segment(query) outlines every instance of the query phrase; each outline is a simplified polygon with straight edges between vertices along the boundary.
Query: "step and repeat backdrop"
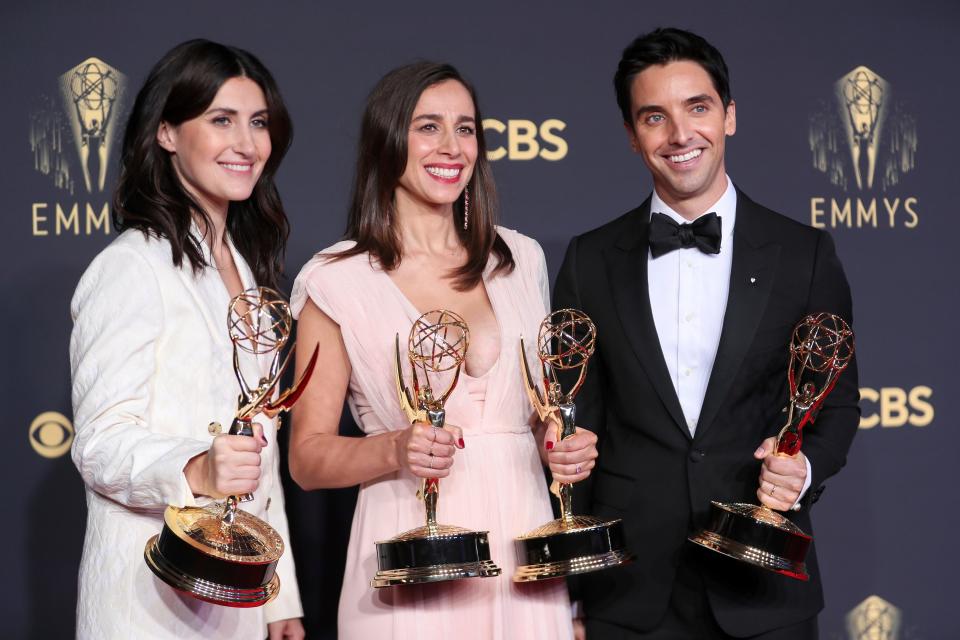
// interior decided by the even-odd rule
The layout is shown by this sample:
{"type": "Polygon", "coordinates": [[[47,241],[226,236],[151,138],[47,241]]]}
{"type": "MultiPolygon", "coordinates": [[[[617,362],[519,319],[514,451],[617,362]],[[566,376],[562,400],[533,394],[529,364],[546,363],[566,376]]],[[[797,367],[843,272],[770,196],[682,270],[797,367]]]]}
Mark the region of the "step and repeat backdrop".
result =
{"type": "MultiPolygon", "coordinates": [[[[829,483],[814,515],[827,604],[820,620],[822,638],[908,640],[960,637],[953,581],[960,564],[952,547],[958,527],[956,466],[958,403],[956,331],[960,221],[957,205],[957,42],[960,12],[955,1],[783,2],[633,2],[520,3],[501,0],[452,6],[434,3],[192,2],[158,3],[5,3],[0,11],[0,121],[5,132],[0,149],[0,246],[2,250],[2,386],[5,412],[3,477],[5,572],[2,603],[4,637],[65,638],[73,635],[77,572],[85,523],[84,488],[68,454],[73,435],[68,357],[70,296],[86,264],[115,237],[109,207],[124,119],[149,67],[170,47],[188,38],[205,37],[246,48],[260,57],[276,76],[295,122],[295,140],[278,178],[292,226],[285,287],[313,252],[336,241],[342,233],[362,104],[373,83],[388,69],[418,59],[450,61],[477,85],[502,205],[502,223],[540,240],[553,275],[570,237],[617,216],[643,200],[652,187],[641,159],[629,151],[610,81],[621,50],[635,36],[659,26],[678,26],[700,32],[726,55],[737,105],[738,131],[727,144],[727,172],[752,199],[833,234],[854,292],[863,418],[846,469],[829,483]]],[[[309,638],[335,638],[336,606],[355,491],[302,492],[290,484],[288,506],[309,638]]],[[[343,432],[357,433],[348,418],[343,432]]]]}

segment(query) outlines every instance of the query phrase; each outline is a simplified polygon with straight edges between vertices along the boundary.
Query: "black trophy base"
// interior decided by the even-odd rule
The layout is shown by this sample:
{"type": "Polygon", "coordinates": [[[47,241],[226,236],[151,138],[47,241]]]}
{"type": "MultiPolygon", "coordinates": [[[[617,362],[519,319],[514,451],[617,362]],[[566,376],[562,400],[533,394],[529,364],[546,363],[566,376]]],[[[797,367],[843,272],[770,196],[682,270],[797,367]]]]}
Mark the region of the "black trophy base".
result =
{"type": "Polygon", "coordinates": [[[261,606],[274,598],[279,591],[280,583],[275,571],[284,546],[278,534],[263,521],[242,510],[236,510],[233,522],[229,524],[223,520],[224,506],[217,502],[203,507],[167,507],[164,513],[164,525],[160,534],[148,539],[143,556],[151,571],[161,580],[175,589],[200,600],[219,605],[244,608],[261,606]]]}
{"type": "Polygon", "coordinates": [[[765,507],[742,503],[723,503],[712,501],[711,506],[711,520],[704,530],[688,539],[692,542],[737,560],[802,581],[810,579],[805,567],[805,557],[812,538],[789,520],[780,514],[765,507]]]}
{"type": "Polygon", "coordinates": [[[447,525],[422,526],[406,532],[390,540],[376,543],[379,570],[370,583],[375,588],[380,588],[479,577],[493,577],[501,574],[501,569],[491,560],[487,532],[478,532],[447,525]]]}
{"type": "Polygon", "coordinates": [[[574,516],[568,519],[557,519],[516,539],[514,543],[518,564],[512,581],[523,582],[546,580],[595,571],[627,563],[633,560],[633,556],[625,547],[622,520],[604,521],[585,516],[574,516]]]}

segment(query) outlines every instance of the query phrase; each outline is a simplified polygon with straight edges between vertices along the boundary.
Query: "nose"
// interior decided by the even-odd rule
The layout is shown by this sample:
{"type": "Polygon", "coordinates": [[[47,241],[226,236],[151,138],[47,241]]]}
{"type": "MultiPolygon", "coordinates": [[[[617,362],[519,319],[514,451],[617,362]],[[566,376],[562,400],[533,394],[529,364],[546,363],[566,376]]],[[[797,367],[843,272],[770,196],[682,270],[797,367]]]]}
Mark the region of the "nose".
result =
{"type": "Polygon", "coordinates": [[[253,136],[253,131],[248,127],[243,126],[235,128],[235,133],[233,141],[232,148],[235,152],[245,156],[249,156],[253,154],[255,147],[253,136]]]}
{"type": "Polygon", "coordinates": [[[686,118],[681,116],[672,118],[670,120],[669,140],[671,144],[681,146],[687,143],[692,137],[692,128],[686,118]]]}
{"type": "Polygon", "coordinates": [[[461,151],[460,146],[460,141],[456,134],[455,128],[445,128],[442,134],[438,151],[443,154],[453,157],[459,156],[461,151]]]}

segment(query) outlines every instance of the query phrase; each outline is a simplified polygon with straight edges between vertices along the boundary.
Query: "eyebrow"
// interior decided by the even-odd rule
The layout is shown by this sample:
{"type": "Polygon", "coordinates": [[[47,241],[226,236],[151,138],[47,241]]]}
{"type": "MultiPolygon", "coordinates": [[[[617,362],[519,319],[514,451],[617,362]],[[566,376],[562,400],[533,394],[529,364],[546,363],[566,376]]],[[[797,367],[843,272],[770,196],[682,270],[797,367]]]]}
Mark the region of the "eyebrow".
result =
{"type": "MultiPolygon", "coordinates": [[[[708,94],[699,94],[688,98],[683,101],[684,106],[688,106],[699,103],[715,103],[714,98],[708,94]]],[[[636,110],[635,117],[639,117],[647,113],[661,111],[661,112],[666,110],[660,105],[641,105],[636,110]]]]}
{"type": "MultiPolygon", "coordinates": [[[[439,114],[422,114],[413,118],[413,122],[425,120],[436,122],[441,122],[444,118],[439,114]]],[[[462,115],[457,118],[457,124],[467,122],[475,122],[475,118],[471,116],[462,115]]]]}
{"type": "MultiPolygon", "coordinates": [[[[215,113],[219,113],[225,115],[230,115],[235,116],[239,114],[238,110],[232,108],[222,107],[212,107],[206,111],[204,115],[207,115],[215,113]]],[[[252,113],[253,117],[268,115],[269,110],[265,108],[252,113]]]]}

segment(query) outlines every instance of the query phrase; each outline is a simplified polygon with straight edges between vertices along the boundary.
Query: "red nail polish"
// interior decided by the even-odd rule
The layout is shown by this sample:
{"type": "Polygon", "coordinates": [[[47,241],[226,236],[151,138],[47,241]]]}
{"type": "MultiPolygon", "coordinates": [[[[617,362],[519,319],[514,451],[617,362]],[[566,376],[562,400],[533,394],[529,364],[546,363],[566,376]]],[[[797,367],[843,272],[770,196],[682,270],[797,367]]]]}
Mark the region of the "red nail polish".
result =
{"type": "Polygon", "coordinates": [[[465,447],[465,446],[463,438],[460,438],[458,441],[459,446],[461,449],[465,447]]]}
{"type": "Polygon", "coordinates": [[[548,451],[553,449],[554,447],[554,443],[551,441],[547,441],[545,447],[548,451]]]}

